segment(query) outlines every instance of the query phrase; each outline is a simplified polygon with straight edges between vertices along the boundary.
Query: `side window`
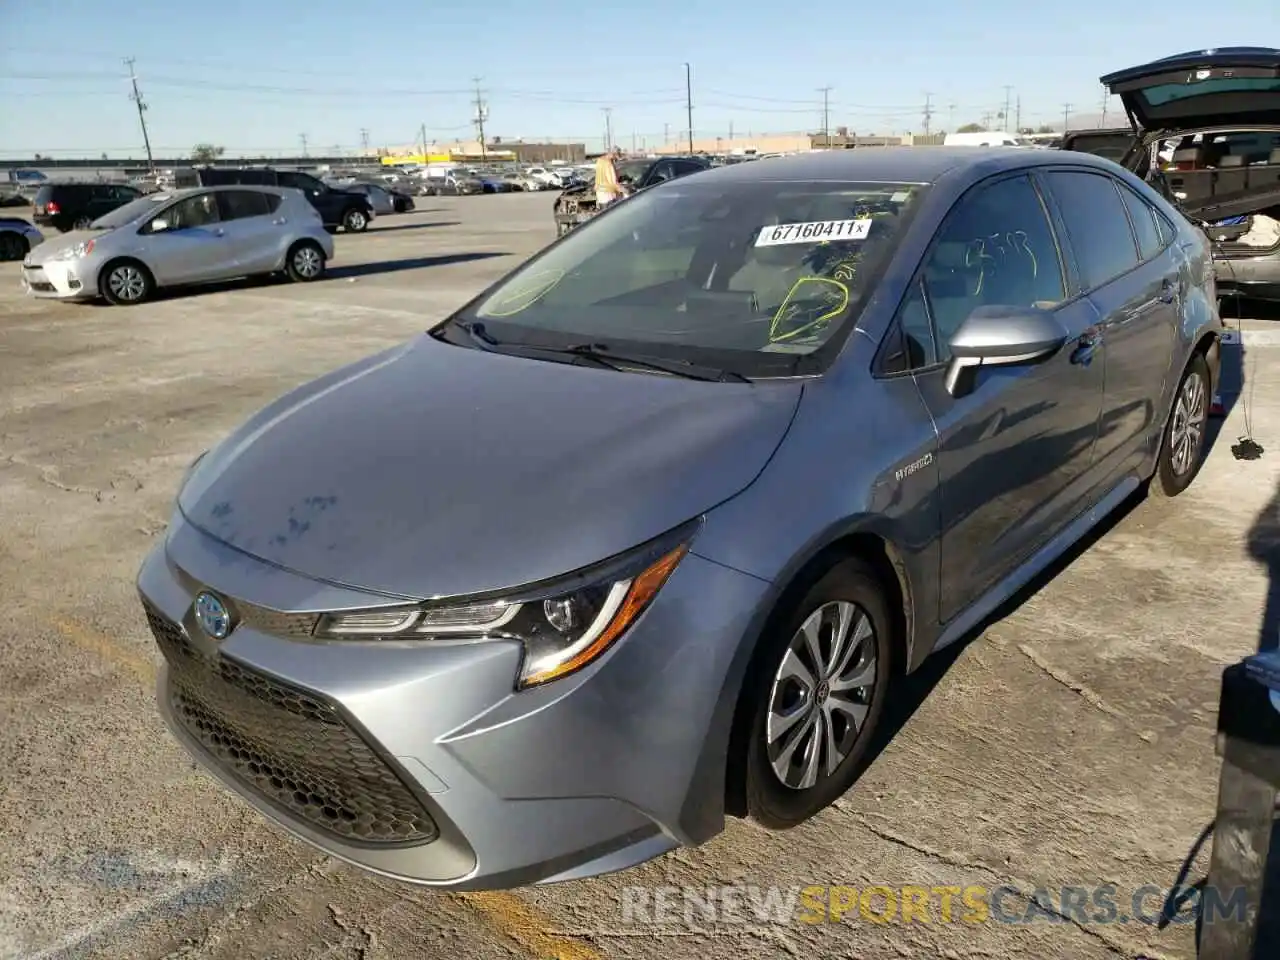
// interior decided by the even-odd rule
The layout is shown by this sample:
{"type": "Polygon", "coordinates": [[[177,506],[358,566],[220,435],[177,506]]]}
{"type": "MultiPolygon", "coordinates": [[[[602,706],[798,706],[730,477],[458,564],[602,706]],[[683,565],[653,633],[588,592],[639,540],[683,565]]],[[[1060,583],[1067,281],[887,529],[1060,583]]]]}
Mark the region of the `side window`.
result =
{"type": "Polygon", "coordinates": [[[322,186],[319,181],[305,174],[289,171],[283,171],[278,174],[278,181],[280,186],[299,189],[305,192],[318,192],[322,186]]]}
{"type": "Polygon", "coordinates": [[[1173,242],[1177,235],[1177,230],[1173,223],[1161,212],[1156,209],[1155,214],[1156,224],[1161,237],[1162,246],[1173,242]]]}
{"type": "Polygon", "coordinates": [[[217,196],[219,201],[221,219],[226,220],[242,219],[266,215],[269,211],[266,194],[248,190],[232,190],[219,192],[217,196]]]}
{"type": "Polygon", "coordinates": [[[1145,261],[1155,257],[1165,246],[1158,225],[1154,208],[1129,187],[1121,185],[1120,191],[1130,216],[1138,242],[1141,259],[1145,261]]]}
{"type": "Polygon", "coordinates": [[[655,166],[647,179],[648,184],[655,184],[674,178],[676,174],[670,161],[659,161],[655,166]]]}
{"type": "Polygon", "coordinates": [[[150,222],[142,232],[151,233],[170,232],[204,226],[218,222],[219,218],[217,199],[214,194],[207,193],[191,197],[171,206],[150,222]]]}
{"type": "Polygon", "coordinates": [[[262,196],[266,205],[267,214],[272,214],[276,212],[282,204],[283,198],[280,194],[272,193],[263,193],[262,196]]]}
{"type": "Polygon", "coordinates": [[[924,296],[923,280],[918,280],[911,287],[900,308],[881,360],[880,369],[881,374],[896,374],[929,366],[938,361],[930,319],[924,296]]]}
{"type": "Polygon", "coordinates": [[[937,360],[949,359],[949,342],[970,313],[980,306],[1051,306],[1065,299],[1065,287],[1054,236],[1041,197],[1027,176],[1018,176],[976,187],[961,198],[941,226],[932,249],[921,268],[921,277],[937,340],[937,360]]]}
{"type": "Polygon", "coordinates": [[[699,171],[704,169],[702,165],[693,161],[681,160],[670,161],[675,171],[675,176],[685,176],[699,171]]]}
{"type": "Polygon", "coordinates": [[[1058,202],[1069,237],[1079,265],[1082,283],[1086,289],[1095,288],[1134,267],[1138,262],[1138,252],[1119,191],[1119,185],[1108,175],[1081,172],[1051,171],[1044,176],[1058,202]]]}

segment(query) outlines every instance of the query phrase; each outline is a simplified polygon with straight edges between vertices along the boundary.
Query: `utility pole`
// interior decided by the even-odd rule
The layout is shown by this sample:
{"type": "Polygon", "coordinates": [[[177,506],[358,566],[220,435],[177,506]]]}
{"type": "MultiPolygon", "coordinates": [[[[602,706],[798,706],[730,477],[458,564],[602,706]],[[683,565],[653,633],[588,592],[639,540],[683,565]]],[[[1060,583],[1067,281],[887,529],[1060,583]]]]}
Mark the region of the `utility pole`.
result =
{"type": "Polygon", "coordinates": [[[830,150],[831,144],[831,135],[829,119],[829,94],[832,88],[828,86],[823,90],[824,98],[824,129],[825,147],[830,150]]]}
{"type": "Polygon", "coordinates": [[[612,150],[613,141],[611,117],[612,111],[612,107],[604,107],[603,111],[605,118],[605,124],[604,153],[608,153],[612,150]]]}
{"type": "Polygon", "coordinates": [[[734,138],[734,124],[732,120],[730,120],[728,130],[728,139],[732,142],[734,138]]]}
{"type": "Polygon", "coordinates": [[[1022,112],[1020,95],[1018,95],[1016,103],[1016,112],[1015,133],[1020,132],[1022,128],[1021,117],[1022,112]]]}
{"type": "Polygon", "coordinates": [[[669,133],[669,123],[664,123],[664,127],[663,140],[664,148],[670,142],[669,133]]]}
{"type": "Polygon", "coordinates": [[[369,151],[369,131],[365,128],[361,128],[360,133],[363,152],[366,156],[369,151]]]}
{"type": "Polygon", "coordinates": [[[1063,107],[1064,129],[1063,127],[1064,135],[1067,131],[1069,126],[1069,118],[1071,113],[1072,105],[1071,103],[1065,103],[1063,107]]]}
{"type": "Polygon", "coordinates": [[[954,113],[958,106],[954,103],[950,103],[948,106],[948,130],[954,133],[954,113]]]}
{"type": "Polygon", "coordinates": [[[132,94],[130,98],[136,104],[137,108],[148,161],[149,172],[154,174],[155,168],[145,117],[146,104],[143,99],[138,87],[137,77],[134,70],[135,58],[127,58],[124,62],[129,68],[132,87],[132,94]]]}
{"type": "Polygon", "coordinates": [[[637,134],[633,130],[632,137],[632,152],[633,154],[637,152],[637,145],[638,141],[637,134]]]}
{"type": "Polygon", "coordinates": [[[1110,93],[1105,84],[1102,89],[1101,108],[1101,121],[1100,126],[1105,129],[1106,126],[1107,116],[1109,103],[1110,93]]]}
{"type": "Polygon", "coordinates": [[[422,146],[422,161],[425,165],[428,161],[427,156],[427,135],[425,123],[422,123],[420,127],[420,135],[422,146]]]}
{"type": "Polygon", "coordinates": [[[1005,85],[1003,88],[1005,92],[1004,108],[1002,115],[1003,126],[1002,128],[1004,132],[1009,132],[1010,95],[1013,88],[1009,85],[1005,85]]]}
{"type": "Polygon", "coordinates": [[[300,134],[300,139],[302,155],[304,158],[308,156],[308,138],[306,133],[300,134]]]}
{"type": "Polygon", "coordinates": [[[478,130],[481,158],[482,163],[487,161],[487,149],[484,130],[484,123],[487,118],[487,108],[484,102],[480,86],[481,78],[477,77],[474,80],[476,97],[474,102],[476,109],[475,120],[478,130]]]}
{"type": "Polygon", "coordinates": [[[688,62],[684,64],[686,76],[686,103],[688,132],[688,148],[690,156],[694,154],[693,139],[692,112],[691,83],[691,68],[688,62]]]}
{"type": "Polygon", "coordinates": [[[985,112],[982,117],[982,125],[984,129],[989,130],[991,125],[991,116],[990,112],[985,112]]]}
{"type": "Polygon", "coordinates": [[[932,93],[926,92],[923,113],[923,131],[925,136],[929,137],[933,112],[931,104],[932,93]]]}

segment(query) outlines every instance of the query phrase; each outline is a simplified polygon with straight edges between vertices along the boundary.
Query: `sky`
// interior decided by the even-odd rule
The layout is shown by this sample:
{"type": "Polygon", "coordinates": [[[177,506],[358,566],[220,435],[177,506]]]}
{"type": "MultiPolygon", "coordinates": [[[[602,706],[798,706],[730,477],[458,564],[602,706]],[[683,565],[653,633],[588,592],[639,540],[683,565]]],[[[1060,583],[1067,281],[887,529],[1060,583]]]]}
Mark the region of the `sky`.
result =
{"type": "MultiPolygon", "coordinates": [[[[1202,1],[1176,0],[1128,5],[1094,0],[1042,4],[1007,0],[916,0],[912,5],[805,0],[794,5],[768,0],[650,0],[609,5],[564,0],[359,4],[344,0],[286,0],[193,4],[177,0],[131,0],[126,4],[87,0],[5,2],[0,53],[0,158],[143,156],[141,132],[125,59],[132,57],[156,158],[186,156],[198,142],[223,146],[229,156],[348,153],[415,143],[473,138],[476,86],[487,109],[488,137],[581,141],[598,150],[607,132],[623,147],[654,146],[686,130],[686,62],[689,66],[695,138],[820,130],[826,122],[860,134],[922,131],[927,102],[934,131],[997,117],[1007,101],[1025,126],[1054,125],[1096,124],[1105,98],[1097,79],[1104,73],[1181,51],[1275,41],[1276,0],[1234,0],[1206,15],[1202,1]]],[[[1117,100],[1108,104],[1108,122],[1124,121],[1117,100]]]]}

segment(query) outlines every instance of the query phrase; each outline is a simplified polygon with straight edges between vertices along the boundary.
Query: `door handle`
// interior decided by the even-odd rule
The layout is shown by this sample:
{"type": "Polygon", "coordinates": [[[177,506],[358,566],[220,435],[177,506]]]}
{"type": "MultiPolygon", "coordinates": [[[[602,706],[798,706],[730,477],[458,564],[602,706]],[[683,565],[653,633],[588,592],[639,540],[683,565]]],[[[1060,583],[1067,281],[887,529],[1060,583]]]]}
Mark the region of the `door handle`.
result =
{"type": "Polygon", "coordinates": [[[1160,294],[1158,298],[1161,303],[1170,304],[1175,301],[1177,294],[1177,286],[1173,280],[1167,277],[1162,281],[1160,294]]]}
{"type": "Polygon", "coordinates": [[[1100,338],[1095,334],[1085,334],[1078,339],[1069,359],[1072,364],[1089,367],[1100,338]]]}

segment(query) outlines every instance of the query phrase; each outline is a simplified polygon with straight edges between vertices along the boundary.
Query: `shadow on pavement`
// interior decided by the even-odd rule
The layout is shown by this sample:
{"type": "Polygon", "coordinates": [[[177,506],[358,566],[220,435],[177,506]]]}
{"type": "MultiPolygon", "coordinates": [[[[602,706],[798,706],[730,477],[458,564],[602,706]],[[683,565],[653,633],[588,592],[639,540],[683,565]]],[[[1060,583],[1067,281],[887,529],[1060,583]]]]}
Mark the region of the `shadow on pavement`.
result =
{"type": "Polygon", "coordinates": [[[472,252],[418,257],[395,260],[378,261],[362,264],[344,265],[330,268],[325,275],[329,279],[340,279],[381,274],[483,260],[498,257],[510,256],[505,252],[472,252]]]}
{"type": "MultiPolygon", "coordinates": [[[[408,223],[399,223],[387,226],[376,225],[371,227],[366,233],[370,234],[377,234],[389,232],[444,227],[457,226],[461,224],[456,221],[444,221],[440,222],[408,223]]],[[[412,216],[412,212],[405,214],[400,214],[396,216],[412,216]]]]}

